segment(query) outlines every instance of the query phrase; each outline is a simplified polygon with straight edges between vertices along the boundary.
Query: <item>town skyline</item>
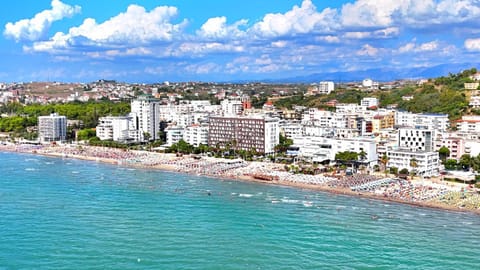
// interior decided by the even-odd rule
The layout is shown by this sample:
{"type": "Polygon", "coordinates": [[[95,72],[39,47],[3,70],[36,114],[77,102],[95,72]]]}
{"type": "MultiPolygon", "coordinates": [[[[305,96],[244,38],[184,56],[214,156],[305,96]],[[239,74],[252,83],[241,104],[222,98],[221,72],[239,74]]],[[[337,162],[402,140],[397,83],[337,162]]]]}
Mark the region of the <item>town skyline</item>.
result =
{"type": "Polygon", "coordinates": [[[385,1],[367,0],[326,2],[314,0],[263,1],[259,3],[248,0],[236,3],[212,0],[195,3],[188,1],[133,1],[126,0],[104,3],[81,0],[54,0],[50,1],[25,1],[23,6],[6,3],[1,17],[2,34],[0,38],[0,52],[3,59],[0,69],[0,82],[36,81],[88,82],[103,79],[131,82],[198,81],[227,82],[231,81],[298,80],[308,82],[310,77],[317,74],[318,80],[357,80],[368,76],[375,80],[391,80],[395,79],[439,76],[475,66],[480,50],[480,34],[477,29],[480,16],[480,4],[475,1],[385,1]]]}

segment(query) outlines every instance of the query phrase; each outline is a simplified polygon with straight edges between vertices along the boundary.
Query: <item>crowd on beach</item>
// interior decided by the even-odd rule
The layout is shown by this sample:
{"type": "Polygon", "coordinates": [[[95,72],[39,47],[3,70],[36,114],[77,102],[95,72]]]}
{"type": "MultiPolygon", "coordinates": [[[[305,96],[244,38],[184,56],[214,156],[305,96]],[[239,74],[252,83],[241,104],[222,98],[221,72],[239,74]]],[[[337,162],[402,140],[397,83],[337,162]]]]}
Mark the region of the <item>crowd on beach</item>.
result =
{"type": "Polygon", "coordinates": [[[246,178],[273,181],[274,183],[318,187],[324,187],[330,190],[347,191],[359,194],[367,194],[381,198],[410,202],[429,202],[473,210],[480,210],[480,195],[467,189],[466,186],[460,186],[443,183],[439,183],[428,181],[411,181],[403,179],[367,174],[341,175],[327,173],[315,175],[300,174],[287,171],[281,164],[261,162],[248,162],[241,160],[220,159],[202,156],[178,156],[171,154],[90,146],[64,145],[0,145],[0,150],[48,155],[67,158],[80,158],[107,162],[130,166],[137,166],[164,169],[200,175],[205,175],[224,178],[246,178]]]}

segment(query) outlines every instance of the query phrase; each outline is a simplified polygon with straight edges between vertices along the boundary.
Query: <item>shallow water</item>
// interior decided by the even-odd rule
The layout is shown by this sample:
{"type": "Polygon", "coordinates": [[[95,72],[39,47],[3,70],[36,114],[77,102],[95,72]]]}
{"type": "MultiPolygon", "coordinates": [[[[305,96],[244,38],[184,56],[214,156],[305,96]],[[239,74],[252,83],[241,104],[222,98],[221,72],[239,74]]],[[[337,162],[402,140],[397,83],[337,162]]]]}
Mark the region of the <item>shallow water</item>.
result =
{"type": "Polygon", "coordinates": [[[92,162],[9,153],[0,153],[0,269],[273,269],[477,269],[480,262],[480,217],[473,214],[444,211],[285,187],[223,180],[166,172],[125,168],[92,162]]]}

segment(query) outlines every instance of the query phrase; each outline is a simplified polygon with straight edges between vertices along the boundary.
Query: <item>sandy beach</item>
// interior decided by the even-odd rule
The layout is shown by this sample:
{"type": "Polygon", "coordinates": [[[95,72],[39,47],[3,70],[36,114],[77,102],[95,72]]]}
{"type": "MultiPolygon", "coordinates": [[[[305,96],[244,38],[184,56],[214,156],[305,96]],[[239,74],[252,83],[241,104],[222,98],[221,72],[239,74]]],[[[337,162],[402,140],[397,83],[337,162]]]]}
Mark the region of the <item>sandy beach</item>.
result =
{"type": "Polygon", "coordinates": [[[0,151],[16,152],[34,154],[60,158],[71,158],[139,168],[144,168],[209,176],[218,178],[245,181],[250,181],[274,185],[281,185],[351,196],[356,196],[385,201],[407,204],[415,206],[455,211],[466,211],[480,214],[480,195],[466,185],[428,180],[409,181],[377,175],[358,174],[350,176],[326,174],[314,175],[293,174],[284,170],[282,164],[258,162],[247,162],[236,158],[236,160],[186,156],[179,157],[174,154],[169,154],[98,147],[79,145],[50,145],[46,146],[30,145],[11,145],[0,145],[0,151]]]}

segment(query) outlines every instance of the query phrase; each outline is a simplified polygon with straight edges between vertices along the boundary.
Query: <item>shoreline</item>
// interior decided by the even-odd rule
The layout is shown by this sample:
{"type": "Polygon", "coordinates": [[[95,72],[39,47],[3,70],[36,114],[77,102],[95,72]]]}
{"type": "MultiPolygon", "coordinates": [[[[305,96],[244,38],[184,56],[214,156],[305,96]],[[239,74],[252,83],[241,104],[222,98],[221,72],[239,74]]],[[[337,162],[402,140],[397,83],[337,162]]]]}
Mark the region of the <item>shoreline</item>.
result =
{"type": "MultiPolygon", "coordinates": [[[[50,147],[39,149],[25,149],[14,147],[10,147],[0,146],[0,152],[8,152],[37,155],[55,158],[68,158],[81,160],[98,162],[106,164],[142,169],[150,169],[176,173],[182,173],[192,175],[205,176],[222,180],[239,181],[289,187],[323,192],[338,195],[350,196],[369,199],[378,201],[398,203],[418,207],[427,208],[445,211],[451,211],[476,214],[480,216],[480,208],[472,209],[459,207],[438,201],[429,200],[427,201],[413,201],[402,198],[388,197],[376,193],[355,191],[350,188],[342,187],[333,187],[323,184],[302,183],[278,179],[268,180],[263,180],[253,177],[259,172],[239,173],[235,171],[237,168],[226,170],[217,174],[213,173],[197,173],[181,167],[184,166],[190,166],[191,164],[187,163],[188,156],[178,158],[171,154],[162,154],[143,151],[136,151],[132,153],[149,157],[154,156],[161,157],[163,162],[150,164],[145,160],[140,160],[137,162],[131,162],[127,159],[103,156],[102,157],[76,154],[65,153],[62,147],[50,147]]],[[[219,159],[214,159],[205,161],[209,169],[214,165],[220,163],[219,159]]],[[[268,168],[269,163],[263,163],[257,162],[255,165],[268,168]]],[[[248,163],[241,161],[247,166],[238,168],[240,169],[247,168],[254,162],[248,163]]],[[[103,148],[107,156],[111,149],[109,148],[103,148]]],[[[88,149],[90,146],[81,146],[88,149]]]]}

